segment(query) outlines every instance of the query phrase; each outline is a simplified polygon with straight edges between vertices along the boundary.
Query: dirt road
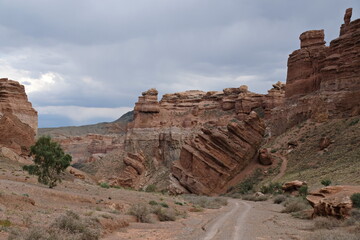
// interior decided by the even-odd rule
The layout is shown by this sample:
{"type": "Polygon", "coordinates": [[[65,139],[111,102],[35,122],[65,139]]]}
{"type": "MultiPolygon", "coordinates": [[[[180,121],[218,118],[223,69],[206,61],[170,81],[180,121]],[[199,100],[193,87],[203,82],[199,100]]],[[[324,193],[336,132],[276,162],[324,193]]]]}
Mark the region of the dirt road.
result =
{"type": "Polygon", "coordinates": [[[245,223],[248,213],[251,209],[251,205],[243,201],[241,202],[232,199],[230,204],[234,206],[234,208],[210,222],[209,227],[204,227],[205,232],[204,240],[219,239],[237,240],[243,238],[245,231],[244,227],[245,223]]]}
{"type": "Polygon", "coordinates": [[[281,240],[285,240],[294,239],[301,240],[302,236],[306,235],[309,222],[307,221],[293,218],[287,214],[280,213],[283,207],[279,205],[272,204],[271,202],[252,202],[233,199],[229,199],[229,204],[219,211],[203,215],[203,221],[195,222],[190,220],[184,221],[185,230],[180,233],[173,239],[182,240],[281,240]]]}

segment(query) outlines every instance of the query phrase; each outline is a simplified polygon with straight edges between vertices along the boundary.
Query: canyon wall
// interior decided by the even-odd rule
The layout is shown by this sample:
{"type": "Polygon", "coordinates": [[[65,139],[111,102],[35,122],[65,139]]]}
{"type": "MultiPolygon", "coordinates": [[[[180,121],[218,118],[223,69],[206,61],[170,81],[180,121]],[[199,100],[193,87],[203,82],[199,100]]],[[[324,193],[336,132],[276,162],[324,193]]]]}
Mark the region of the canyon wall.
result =
{"type": "Polygon", "coordinates": [[[351,15],[352,9],[347,9],[344,19],[344,23],[341,28],[339,37],[331,41],[329,46],[325,46],[324,35],[324,30],[316,30],[308,31],[300,35],[301,48],[290,54],[288,61],[288,69],[285,94],[286,98],[285,103],[273,110],[271,123],[272,133],[276,135],[285,131],[289,128],[305,120],[310,119],[321,122],[331,118],[347,117],[360,115],[360,19],[351,22],[351,15]]]}
{"type": "Polygon", "coordinates": [[[32,107],[31,103],[28,101],[24,86],[15,81],[5,78],[1,78],[0,81],[0,146],[9,148],[18,154],[25,154],[29,152],[29,147],[34,144],[37,131],[37,125],[38,121],[37,117],[37,113],[32,107]]]}

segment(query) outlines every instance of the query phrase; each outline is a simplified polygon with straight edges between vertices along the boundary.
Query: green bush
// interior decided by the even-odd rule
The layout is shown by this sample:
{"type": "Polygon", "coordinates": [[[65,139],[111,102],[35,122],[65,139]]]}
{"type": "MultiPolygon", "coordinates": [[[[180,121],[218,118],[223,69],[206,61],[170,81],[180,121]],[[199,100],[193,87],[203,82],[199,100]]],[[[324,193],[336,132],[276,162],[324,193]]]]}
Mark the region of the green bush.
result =
{"type": "Polygon", "coordinates": [[[156,185],[152,184],[151,184],[147,186],[145,190],[147,192],[155,192],[156,190],[156,185]]]}
{"type": "Polygon", "coordinates": [[[161,205],[161,206],[165,208],[169,208],[168,204],[163,202],[159,204],[161,205]]]}
{"type": "Polygon", "coordinates": [[[303,197],[304,198],[307,196],[308,192],[308,186],[306,185],[304,185],[300,187],[298,191],[299,191],[299,195],[303,197]]]}
{"type": "Polygon", "coordinates": [[[108,189],[110,188],[109,184],[105,182],[101,183],[100,182],[100,187],[108,189]]]}
{"type": "Polygon", "coordinates": [[[153,200],[152,200],[150,202],[149,200],[149,205],[150,205],[154,206],[159,204],[155,201],[153,200]]]}
{"type": "Polygon", "coordinates": [[[325,186],[327,186],[331,185],[332,181],[328,179],[325,179],[321,181],[321,184],[325,186]]]}
{"type": "Polygon", "coordinates": [[[10,227],[11,226],[11,222],[10,221],[6,219],[7,220],[0,220],[0,226],[5,227],[10,227]]]}
{"type": "Polygon", "coordinates": [[[273,183],[272,182],[267,185],[262,186],[260,189],[261,192],[265,194],[279,194],[283,193],[282,186],[282,184],[277,182],[273,183]]]}
{"type": "Polygon", "coordinates": [[[27,171],[29,174],[38,176],[38,182],[47,185],[51,188],[55,187],[57,182],[61,182],[61,173],[62,175],[68,166],[69,168],[72,158],[69,154],[65,154],[60,145],[56,142],[52,141],[49,136],[43,136],[38,139],[35,145],[31,146],[31,155],[34,156],[34,164],[28,165],[23,166],[23,170],[27,171]]]}
{"type": "Polygon", "coordinates": [[[356,208],[360,208],[360,193],[353,193],[355,194],[351,195],[351,200],[353,204],[353,207],[356,208]]]}

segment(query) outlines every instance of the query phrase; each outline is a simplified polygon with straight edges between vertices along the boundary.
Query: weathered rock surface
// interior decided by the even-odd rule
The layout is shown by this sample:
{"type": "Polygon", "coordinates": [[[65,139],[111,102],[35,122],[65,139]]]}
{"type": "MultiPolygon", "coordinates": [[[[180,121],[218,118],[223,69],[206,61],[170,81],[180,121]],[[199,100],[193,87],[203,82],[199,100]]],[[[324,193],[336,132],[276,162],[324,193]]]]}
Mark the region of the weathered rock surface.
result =
{"type": "Polygon", "coordinates": [[[269,152],[266,148],[264,148],[259,150],[259,158],[258,156],[259,162],[263,165],[271,165],[273,162],[273,158],[269,152]]]}
{"type": "Polygon", "coordinates": [[[350,198],[352,194],[360,192],[360,186],[328,186],[321,189],[317,191],[309,193],[307,199],[311,205],[314,209],[313,216],[332,216],[342,218],[349,216],[349,213],[352,208],[352,202],[350,198]]]}
{"type": "Polygon", "coordinates": [[[287,192],[291,193],[299,190],[302,186],[306,186],[307,184],[307,183],[303,181],[295,180],[296,181],[287,182],[283,184],[282,189],[286,192],[287,192]]]}
{"type": "Polygon", "coordinates": [[[31,104],[28,100],[25,91],[24,86],[15,81],[2,78],[0,81],[0,146],[8,147],[18,154],[28,153],[30,147],[35,141],[35,136],[37,132],[37,112],[33,109],[31,104]]]}
{"type": "Polygon", "coordinates": [[[360,19],[350,22],[351,10],[347,10],[344,18],[345,22],[341,28],[341,35],[336,39],[330,42],[330,46],[325,46],[323,30],[307,31],[300,36],[301,44],[301,49],[295,51],[289,56],[288,63],[288,70],[285,93],[286,97],[285,104],[275,109],[272,114],[272,133],[276,135],[295,125],[308,119],[312,119],[318,122],[325,121],[330,118],[334,118],[354,116],[360,114],[360,43],[360,19]]]}
{"type": "Polygon", "coordinates": [[[142,153],[133,154],[131,153],[127,153],[127,157],[126,155],[123,160],[125,165],[125,168],[120,172],[119,172],[117,176],[114,176],[109,179],[109,182],[111,186],[122,186],[126,187],[135,188],[137,189],[143,186],[144,182],[142,181],[145,179],[144,176],[146,172],[145,162],[145,158],[142,153]]]}
{"type": "Polygon", "coordinates": [[[73,159],[72,164],[77,163],[86,163],[95,161],[103,157],[108,153],[115,150],[123,148],[124,136],[112,134],[112,135],[89,134],[82,136],[78,136],[58,137],[53,139],[61,145],[65,152],[71,154],[73,159]]]}
{"type": "Polygon", "coordinates": [[[193,139],[187,142],[182,148],[179,160],[174,162],[172,169],[172,173],[182,186],[193,193],[211,195],[220,193],[221,189],[235,176],[246,167],[249,162],[253,159],[257,152],[265,131],[265,125],[255,112],[251,112],[249,116],[243,121],[233,121],[228,124],[226,129],[219,127],[211,127],[203,128],[201,134],[199,134],[193,139]]]}

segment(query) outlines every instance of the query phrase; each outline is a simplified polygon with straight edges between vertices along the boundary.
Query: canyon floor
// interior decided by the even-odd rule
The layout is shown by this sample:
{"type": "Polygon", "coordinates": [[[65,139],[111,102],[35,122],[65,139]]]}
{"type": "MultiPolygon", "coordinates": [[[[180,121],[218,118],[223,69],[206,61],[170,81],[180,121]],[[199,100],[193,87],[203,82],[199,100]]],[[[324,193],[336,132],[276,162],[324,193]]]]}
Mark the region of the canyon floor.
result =
{"type": "Polygon", "coordinates": [[[90,182],[86,182],[67,176],[65,180],[54,189],[50,189],[38,183],[35,177],[29,176],[21,170],[21,165],[2,158],[0,164],[0,214],[1,226],[0,239],[7,239],[11,231],[26,231],[27,229],[48,226],[58,217],[68,211],[73,211],[82,217],[97,218],[102,226],[102,239],[110,240],[121,239],[172,239],[176,240],[203,239],[301,239],[310,232],[311,221],[294,218],[287,214],[281,212],[284,206],[273,204],[271,199],[265,202],[252,202],[228,198],[228,205],[218,209],[204,209],[200,211],[192,211],[193,206],[180,196],[176,197],[157,193],[149,193],[130,190],[110,188],[103,188],[90,182]],[[176,221],[160,222],[155,220],[154,223],[138,223],[135,217],[127,214],[131,205],[137,203],[148,204],[150,200],[160,203],[166,204],[180,214],[176,221]],[[7,226],[4,221],[9,222],[7,226]]]}

